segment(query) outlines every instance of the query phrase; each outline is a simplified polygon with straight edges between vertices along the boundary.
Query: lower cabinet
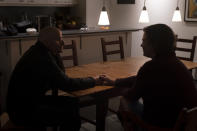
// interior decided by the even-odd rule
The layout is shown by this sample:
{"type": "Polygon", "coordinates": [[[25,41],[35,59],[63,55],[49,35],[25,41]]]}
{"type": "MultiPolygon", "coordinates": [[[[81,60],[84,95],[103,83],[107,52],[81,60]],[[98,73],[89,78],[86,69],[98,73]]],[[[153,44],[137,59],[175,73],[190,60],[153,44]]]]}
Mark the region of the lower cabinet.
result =
{"type": "Polygon", "coordinates": [[[2,74],[9,80],[10,75],[16,64],[21,57],[26,51],[27,50],[36,42],[37,38],[33,38],[31,39],[22,39],[10,40],[6,40],[0,41],[0,60],[1,62],[0,67],[0,71],[4,73],[2,74]]]}
{"type": "Polygon", "coordinates": [[[14,69],[15,66],[18,61],[21,57],[30,47],[36,43],[37,39],[35,38],[33,39],[21,39],[17,40],[9,41],[10,49],[10,55],[11,69],[14,69]]]}
{"type": "MultiPolygon", "coordinates": [[[[105,38],[106,41],[118,40],[121,35],[123,39],[124,53],[125,57],[130,57],[131,55],[131,43],[127,40],[130,38],[126,38],[129,36],[125,33],[121,33],[121,32],[119,33],[102,33],[102,35],[91,35],[73,36],[74,37],[68,36],[63,36],[63,41],[64,39],[65,44],[71,44],[71,41],[74,40],[76,41],[77,50],[78,60],[79,65],[88,64],[96,62],[100,62],[103,61],[102,50],[101,42],[101,38],[105,38]]],[[[118,54],[114,54],[116,55],[112,55],[108,56],[109,60],[120,60],[120,55],[118,54]]],[[[64,61],[64,63],[65,67],[69,67],[72,66],[72,61],[64,61]]],[[[60,55],[68,55],[72,53],[71,50],[63,50],[63,53],[60,55]]],[[[108,46],[107,50],[111,50],[118,49],[118,47],[113,45],[114,46],[108,46]]]]}

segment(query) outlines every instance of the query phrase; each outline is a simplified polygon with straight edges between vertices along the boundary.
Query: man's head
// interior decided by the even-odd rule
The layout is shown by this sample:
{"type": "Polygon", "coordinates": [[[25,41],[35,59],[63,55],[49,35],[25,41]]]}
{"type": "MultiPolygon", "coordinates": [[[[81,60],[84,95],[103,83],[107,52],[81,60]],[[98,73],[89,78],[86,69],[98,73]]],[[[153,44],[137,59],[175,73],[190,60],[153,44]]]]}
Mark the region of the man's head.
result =
{"type": "Polygon", "coordinates": [[[171,28],[164,24],[156,24],[144,28],[143,30],[144,32],[143,41],[141,46],[142,46],[144,52],[144,56],[150,57],[152,58],[158,55],[163,55],[163,56],[171,54],[175,49],[175,37],[173,32],[171,28]]]}
{"type": "Polygon", "coordinates": [[[55,55],[61,52],[62,52],[62,47],[64,43],[63,44],[62,37],[62,33],[58,28],[52,27],[46,27],[48,28],[43,28],[45,29],[41,30],[39,37],[39,41],[43,43],[51,52],[55,55]]]}

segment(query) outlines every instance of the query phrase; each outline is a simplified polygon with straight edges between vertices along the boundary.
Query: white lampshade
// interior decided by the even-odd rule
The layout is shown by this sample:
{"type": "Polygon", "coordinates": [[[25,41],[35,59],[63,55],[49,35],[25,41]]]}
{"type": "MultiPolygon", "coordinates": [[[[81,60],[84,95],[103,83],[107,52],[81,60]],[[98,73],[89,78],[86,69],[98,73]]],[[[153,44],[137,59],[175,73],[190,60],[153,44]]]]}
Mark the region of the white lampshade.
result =
{"type": "Polygon", "coordinates": [[[110,25],[110,24],[107,12],[105,8],[106,7],[103,7],[101,12],[100,15],[98,25],[110,25]]]}
{"type": "Polygon", "coordinates": [[[181,18],[181,14],[179,8],[178,6],[174,12],[172,20],[174,22],[181,22],[183,20],[181,18]]]}
{"type": "Polygon", "coordinates": [[[140,15],[139,22],[140,23],[148,23],[149,21],[148,11],[147,11],[145,6],[144,6],[142,11],[140,15]]]}

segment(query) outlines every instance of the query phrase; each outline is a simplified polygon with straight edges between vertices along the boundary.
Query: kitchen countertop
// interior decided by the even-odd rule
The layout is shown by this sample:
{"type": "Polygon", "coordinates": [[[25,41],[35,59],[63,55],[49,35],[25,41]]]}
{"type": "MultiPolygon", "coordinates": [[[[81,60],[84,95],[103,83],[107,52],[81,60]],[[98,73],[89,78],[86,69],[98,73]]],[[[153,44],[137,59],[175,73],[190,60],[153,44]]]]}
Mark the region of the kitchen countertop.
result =
{"type": "MultiPolygon", "coordinates": [[[[121,29],[116,29],[100,30],[82,30],[84,31],[80,30],[63,30],[62,33],[64,35],[88,35],[100,33],[116,32],[123,32],[138,31],[143,29],[127,28],[119,28],[121,29]]],[[[32,34],[24,33],[18,33],[17,35],[13,36],[0,36],[0,40],[7,40],[20,39],[24,39],[29,38],[38,37],[39,33],[32,34]]]]}

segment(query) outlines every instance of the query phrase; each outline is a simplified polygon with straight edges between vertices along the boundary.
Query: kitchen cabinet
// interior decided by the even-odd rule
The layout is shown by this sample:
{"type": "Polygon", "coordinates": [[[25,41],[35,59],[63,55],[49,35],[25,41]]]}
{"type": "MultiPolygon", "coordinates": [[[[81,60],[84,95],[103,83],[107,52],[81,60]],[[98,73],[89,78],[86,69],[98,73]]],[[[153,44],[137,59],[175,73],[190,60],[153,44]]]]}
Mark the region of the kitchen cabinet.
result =
{"type": "Polygon", "coordinates": [[[77,4],[77,0],[0,0],[0,6],[58,6],[56,7],[61,6],[59,7],[67,6],[71,6],[75,4],[77,4]]]}
{"type": "MultiPolygon", "coordinates": [[[[77,51],[78,61],[79,65],[87,64],[96,62],[100,62],[103,61],[102,51],[101,40],[99,39],[104,38],[107,40],[105,41],[118,40],[119,36],[122,36],[123,40],[124,53],[125,57],[130,57],[131,53],[131,44],[127,43],[127,34],[124,32],[120,32],[118,33],[103,33],[99,35],[90,35],[76,36],[70,37],[72,36],[63,36],[63,41],[64,39],[65,44],[71,44],[71,41],[74,40],[76,41],[77,51]]],[[[108,56],[109,60],[120,60],[120,56],[119,54],[116,54],[108,56]]],[[[66,67],[72,66],[72,61],[64,61],[65,68],[66,67]]],[[[63,53],[64,55],[68,55],[72,53],[72,52],[68,50],[64,50],[63,53]]],[[[108,50],[112,50],[117,49],[119,48],[115,46],[110,46],[108,50]]]]}
{"type": "Polygon", "coordinates": [[[77,4],[77,1],[75,0],[48,0],[48,3],[51,4],[62,5],[60,4],[66,5],[70,5],[77,4]]]}
{"type": "Polygon", "coordinates": [[[35,43],[37,39],[35,38],[31,39],[23,39],[9,40],[1,41],[0,44],[1,45],[0,48],[0,52],[2,53],[0,58],[1,58],[1,62],[5,64],[2,64],[0,68],[2,69],[2,68],[8,72],[6,73],[11,73],[11,72],[14,68],[16,64],[23,54],[34,44],[35,44],[35,43]],[[6,69],[7,68],[9,69],[6,69]]]}

